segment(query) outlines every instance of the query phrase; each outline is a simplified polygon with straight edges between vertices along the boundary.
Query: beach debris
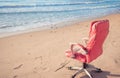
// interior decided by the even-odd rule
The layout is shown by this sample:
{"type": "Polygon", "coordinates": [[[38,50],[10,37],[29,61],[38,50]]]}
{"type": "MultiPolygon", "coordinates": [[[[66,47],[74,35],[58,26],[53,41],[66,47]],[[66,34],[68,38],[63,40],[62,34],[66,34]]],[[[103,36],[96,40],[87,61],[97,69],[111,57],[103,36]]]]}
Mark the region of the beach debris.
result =
{"type": "Polygon", "coordinates": [[[28,53],[28,55],[31,55],[31,53],[28,53]]]}
{"type": "Polygon", "coordinates": [[[56,72],[61,69],[65,67],[70,61],[65,61],[65,62],[60,64],[60,67],[55,70],[55,72],[56,72]]]}
{"type": "Polygon", "coordinates": [[[15,70],[20,68],[24,65],[22,64],[18,65],[17,67],[13,68],[15,70]]]}
{"type": "Polygon", "coordinates": [[[120,65],[120,59],[118,58],[116,59],[114,59],[115,64],[120,65]]]}

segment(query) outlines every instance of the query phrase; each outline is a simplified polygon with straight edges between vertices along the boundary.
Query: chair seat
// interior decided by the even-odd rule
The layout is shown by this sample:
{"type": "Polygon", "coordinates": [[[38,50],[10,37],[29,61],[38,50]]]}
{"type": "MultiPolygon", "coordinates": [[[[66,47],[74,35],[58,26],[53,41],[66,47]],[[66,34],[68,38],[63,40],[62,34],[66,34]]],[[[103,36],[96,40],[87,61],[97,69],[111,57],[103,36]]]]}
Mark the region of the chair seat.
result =
{"type": "Polygon", "coordinates": [[[75,44],[71,45],[70,50],[66,51],[66,56],[69,57],[74,56],[72,55],[76,56],[73,58],[84,63],[90,63],[91,62],[100,56],[103,52],[103,48],[102,47],[105,40],[108,34],[109,30],[109,21],[107,20],[100,20],[98,21],[92,22],[91,27],[90,25],[89,39],[86,45],[86,47],[82,46],[84,45],[79,44],[75,44]],[[84,56],[83,54],[78,52],[73,52],[72,50],[74,45],[75,47],[76,45],[80,46],[82,49],[87,51],[87,52],[84,56]]]}
{"type": "Polygon", "coordinates": [[[72,55],[76,56],[73,58],[81,62],[86,62],[86,56],[80,53],[76,52],[75,51],[73,55],[73,52],[71,50],[67,50],[69,51],[66,51],[66,56],[68,57],[72,57],[72,55]]]}

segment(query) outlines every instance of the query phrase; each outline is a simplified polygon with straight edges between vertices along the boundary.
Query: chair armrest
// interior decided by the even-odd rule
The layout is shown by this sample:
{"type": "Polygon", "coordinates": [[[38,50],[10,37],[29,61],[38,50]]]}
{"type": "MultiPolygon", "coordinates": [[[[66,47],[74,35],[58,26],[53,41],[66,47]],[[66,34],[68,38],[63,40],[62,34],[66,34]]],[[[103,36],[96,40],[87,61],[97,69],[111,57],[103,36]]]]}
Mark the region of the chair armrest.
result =
{"type": "Polygon", "coordinates": [[[76,52],[80,53],[84,55],[88,53],[85,47],[82,45],[78,43],[72,43],[71,46],[71,48],[70,48],[74,55],[74,52],[76,52]],[[75,47],[78,46],[77,49],[74,49],[74,47],[75,47]]]}

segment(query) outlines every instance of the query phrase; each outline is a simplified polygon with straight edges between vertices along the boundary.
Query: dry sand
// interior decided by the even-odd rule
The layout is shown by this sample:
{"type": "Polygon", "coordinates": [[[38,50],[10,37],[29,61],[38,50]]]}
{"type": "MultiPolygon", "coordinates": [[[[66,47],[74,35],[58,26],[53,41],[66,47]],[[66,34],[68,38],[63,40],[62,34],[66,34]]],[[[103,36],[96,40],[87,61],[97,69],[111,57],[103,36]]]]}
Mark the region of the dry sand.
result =
{"type": "MultiPolygon", "coordinates": [[[[75,71],[70,71],[65,68],[68,66],[73,66],[75,65],[80,66],[81,64],[81,62],[65,57],[65,50],[69,48],[69,43],[72,42],[77,42],[83,44],[82,39],[83,38],[88,36],[89,26],[90,24],[93,20],[90,21],[79,23],[70,26],[58,28],[56,28],[48,30],[33,32],[24,34],[16,35],[0,39],[0,78],[70,78],[71,76],[75,71]]],[[[104,47],[104,53],[97,59],[91,63],[91,64],[96,66],[102,68],[104,72],[96,74],[93,73],[94,78],[120,78],[120,42],[119,44],[120,40],[120,14],[113,14],[115,15],[110,15],[102,18],[98,18],[101,19],[109,19],[110,23],[110,31],[109,35],[106,40],[103,49],[104,47]]],[[[89,78],[84,74],[80,74],[78,78],[89,78]]],[[[94,20],[99,20],[97,19],[95,19],[94,20]]]]}

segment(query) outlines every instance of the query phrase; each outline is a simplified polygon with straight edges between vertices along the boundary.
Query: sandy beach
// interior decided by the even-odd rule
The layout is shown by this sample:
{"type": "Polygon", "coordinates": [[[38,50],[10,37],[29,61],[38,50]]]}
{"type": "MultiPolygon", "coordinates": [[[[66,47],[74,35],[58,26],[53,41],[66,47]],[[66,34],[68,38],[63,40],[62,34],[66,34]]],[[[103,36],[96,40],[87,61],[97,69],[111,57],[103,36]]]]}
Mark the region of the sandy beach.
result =
{"type": "MultiPolygon", "coordinates": [[[[65,67],[72,66],[81,66],[81,62],[76,61],[65,56],[65,50],[69,49],[69,43],[71,42],[75,42],[79,43],[84,44],[82,38],[86,37],[88,36],[90,23],[95,20],[102,19],[108,19],[110,22],[110,31],[108,36],[104,44],[104,48],[103,46],[104,51],[102,55],[97,59],[95,61],[91,62],[91,64],[102,69],[105,72],[95,74],[93,73],[94,78],[120,78],[120,42],[119,44],[120,40],[120,14],[113,14],[115,15],[111,15],[96,19],[79,23],[69,26],[67,26],[59,28],[54,28],[46,30],[39,31],[26,33],[24,34],[15,35],[3,38],[0,38],[0,78],[70,78],[73,73],[74,75],[75,71],[66,70],[68,69],[65,67]]],[[[89,78],[83,73],[82,73],[76,78],[89,78]]]]}

